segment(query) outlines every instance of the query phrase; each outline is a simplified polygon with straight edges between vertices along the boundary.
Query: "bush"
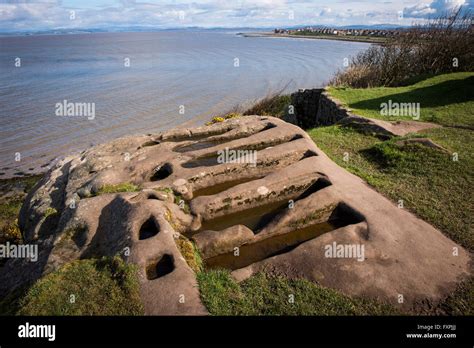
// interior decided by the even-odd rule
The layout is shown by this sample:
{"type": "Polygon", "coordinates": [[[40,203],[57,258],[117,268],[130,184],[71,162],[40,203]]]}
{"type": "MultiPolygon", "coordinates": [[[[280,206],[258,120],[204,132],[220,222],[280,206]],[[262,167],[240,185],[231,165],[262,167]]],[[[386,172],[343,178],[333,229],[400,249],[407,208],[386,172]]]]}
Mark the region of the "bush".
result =
{"type": "Polygon", "coordinates": [[[356,88],[364,88],[380,86],[396,86],[406,83],[409,79],[420,75],[445,73],[457,71],[474,71],[474,32],[471,22],[471,15],[469,11],[463,12],[459,9],[453,12],[432,20],[426,24],[416,26],[409,30],[403,31],[399,36],[392,39],[382,46],[373,46],[356,56],[346,70],[338,72],[329,84],[337,86],[348,86],[356,88]]]}

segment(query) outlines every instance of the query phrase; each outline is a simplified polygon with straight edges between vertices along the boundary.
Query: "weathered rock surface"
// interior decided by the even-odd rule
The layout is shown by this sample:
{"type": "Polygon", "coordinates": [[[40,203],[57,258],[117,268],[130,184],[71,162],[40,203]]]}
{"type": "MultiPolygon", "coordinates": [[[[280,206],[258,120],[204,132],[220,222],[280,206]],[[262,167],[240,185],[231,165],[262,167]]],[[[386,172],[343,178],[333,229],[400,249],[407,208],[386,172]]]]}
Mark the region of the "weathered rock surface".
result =
{"type": "Polygon", "coordinates": [[[352,127],[364,131],[371,133],[374,133],[387,136],[404,136],[410,133],[415,133],[423,130],[435,128],[440,128],[441,126],[432,123],[415,121],[386,121],[368,118],[356,115],[349,115],[338,122],[339,124],[352,127]]]}
{"type": "Polygon", "coordinates": [[[406,139],[400,140],[395,143],[396,145],[401,147],[412,144],[418,144],[431,148],[447,153],[449,153],[449,151],[445,148],[434,142],[431,139],[427,138],[408,138],[410,139],[406,139]]]}
{"type": "Polygon", "coordinates": [[[118,254],[139,266],[142,299],[147,314],[206,314],[200,300],[195,275],[181,255],[174,239],[182,234],[195,240],[207,267],[229,267],[237,279],[244,279],[261,270],[293,277],[303,277],[349,294],[379,298],[398,305],[399,295],[404,297],[403,307],[427,298],[436,301],[454,289],[457,283],[470,274],[468,252],[430,225],[401,209],[369,187],[360,179],[334,164],[300,128],[271,117],[248,116],[194,129],[176,129],[156,135],[123,138],[93,148],[60,161],[29,194],[21,211],[19,222],[26,241],[40,244],[41,255],[38,263],[10,260],[0,271],[0,295],[30,282],[73,259],[118,254]],[[326,249],[334,244],[364,247],[363,260],[354,257],[328,257],[326,249]],[[138,188],[137,192],[107,193],[125,185],[138,188]],[[238,158],[220,156],[230,150],[240,151],[238,158]]]}
{"type": "Polygon", "coordinates": [[[232,252],[236,246],[241,246],[254,239],[254,232],[244,225],[235,225],[219,231],[206,230],[196,234],[193,238],[199,250],[202,257],[206,259],[225,253],[232,252]]]}

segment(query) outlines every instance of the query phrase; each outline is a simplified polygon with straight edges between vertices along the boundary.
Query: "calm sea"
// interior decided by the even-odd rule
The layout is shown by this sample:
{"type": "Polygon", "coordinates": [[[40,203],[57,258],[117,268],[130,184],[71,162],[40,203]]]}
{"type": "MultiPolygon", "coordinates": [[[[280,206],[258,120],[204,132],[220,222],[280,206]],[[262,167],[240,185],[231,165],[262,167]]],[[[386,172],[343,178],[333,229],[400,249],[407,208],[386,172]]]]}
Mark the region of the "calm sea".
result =
{"type": "Polygon", "coordinates": [[[149,33],[107,33],[40,36],[0,37],[0,119],[2,124],[0,134],[0,178],[8,177],[18,172],[33,173],[53,159],[123,135],[155,132],[183,124],[192,125],[204,123],[210,116],[227,111],[237,104],[245,105],[270,93],[285,89],[286,93],[301,88],[310,88],[324,85],[347,58],[367,48],[369,44],[334,41],[251,37],[238,36],[235,32],[192,31],[165,31],[149,33]],[[56,104],[66,101],[74,103],[88,103],[95,108],[95,117],[56,115],[56,104]]]}

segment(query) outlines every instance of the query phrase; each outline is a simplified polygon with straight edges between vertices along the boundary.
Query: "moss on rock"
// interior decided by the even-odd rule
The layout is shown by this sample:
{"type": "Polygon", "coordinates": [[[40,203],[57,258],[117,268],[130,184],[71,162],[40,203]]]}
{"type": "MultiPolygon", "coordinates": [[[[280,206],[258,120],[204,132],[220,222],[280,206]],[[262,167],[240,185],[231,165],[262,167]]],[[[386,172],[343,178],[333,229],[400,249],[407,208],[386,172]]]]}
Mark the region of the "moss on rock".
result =
{"type": "Polygon", "coordinates": [[[203,268],[203,264],[202,259],[194,243],[185,237],[180,234],[179,238],[175,239],[177,246],[183,257],[191,269],[196,273],[200,272],[203,268]]]}
{"type": "Polygon", "coordinates": [[[98,190],[97,195],[109,193],[131,192],[136,192],[140,190],[140,187],[134,184],[130,183],[123,183],[114,185],[108,184],[104,185],[98,190]]]}

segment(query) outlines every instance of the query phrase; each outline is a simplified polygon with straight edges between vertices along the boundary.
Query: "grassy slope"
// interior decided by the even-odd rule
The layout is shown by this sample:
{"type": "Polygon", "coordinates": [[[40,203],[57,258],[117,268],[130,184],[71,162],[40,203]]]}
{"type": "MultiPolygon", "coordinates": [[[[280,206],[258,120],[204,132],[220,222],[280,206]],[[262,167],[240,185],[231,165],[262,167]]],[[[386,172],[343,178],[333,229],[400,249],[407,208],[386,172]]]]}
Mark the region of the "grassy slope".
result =
{"type": "Polygon", "coordinates": [[[380,114],[381,103],[386,103],[389,99],[393,102],[406,103],[420,103],[421,110],[420,121],[434,122],[446,126],[455,126],[474,127],[474,73],[463,72],[459,73],[445,74],[429,78],[408,86],[400,87],[382,87],[366,89],[340,88],[329,87],[330,94],[341,101],[354,111],[354,113],[373,118],[389,120],[402,119],[408,120],[411,118],[384,116],[380,114]]]}
{"type": "MultiPolygon", "coordinates": [[[[405,207],[439,228],[453,239],[469,249],[474,250],[473,217],[474,156],[472,150],[474,143],[473,130],[448,127],[423,131],[419,135],[431,138],[435,142],[447,149],[446,153],[419,145],[412,145],[400,147],[395,144],[398,138],[383,142],[377,138],[337,126],[314,128],[308,132],[320,148],[338,164],[364,179],[371,185],[395,201],[402,199],[405,207]],[[349,155],[349,162],[343,161],[343,155],[346,151],[349,155]],[[453,161],[452,153],[458,153],[458,161],[453,161]]],[[[474,123],[473,73],[455,73],[436,76],[406,87],[394,88],[348,89],[329,89],[330,93],[361,115],[369,117],[380,117],[378,110],[381,101],[403,95],[402,102],[413,101],[420,102],[422,119],[435,122],[443,125],[472,127],[474,123]]]]}
{"type": "Polygon", "coordinates": [[[282,277],[271,277],[260,273],[239,284],[232,279],[228,271],[218,270],[198,273],[198,280],[203,302],[212,315],[369,315],[384,315],[397,314],[397,310],[390,306],[372,301],[351,298],[331,289],[321,287],[303,279],[290,280],[282,277]]]}
{"type": "Polygon", "coordinates": [[[120,257],[110,258],[77,260],[67,264],[58,270],[40,279],[30,288],[20,302],[18,314],[23,315],[138,315],[143,314],[139,293],[139,285],[135,274],[136,270],[135,266],[125,263],[120,257]]]}
{"type": "Polygon", "coordinates": [[[353,129],[336,126],[314,128],[308,132],[320,148],[336,163],[362,178],[378,190],[396,202],[402,200],[405,207],[439,228],[454,240],[474,251],[474,237],[472,231],[474,211],[472,189],[474,185],[474,157],[472,153],[472,131],[463,129],[436,129],[422,133],[453,152],[459,152],[459,161],[453,161],[451,155],[437,150],[418,145],[399,147],[395,143],[399,138],[383,142],[375,137],[359,133],[353,129]],[[344,161],[344,153],[349,154],[348,162],[344,161]]]}

